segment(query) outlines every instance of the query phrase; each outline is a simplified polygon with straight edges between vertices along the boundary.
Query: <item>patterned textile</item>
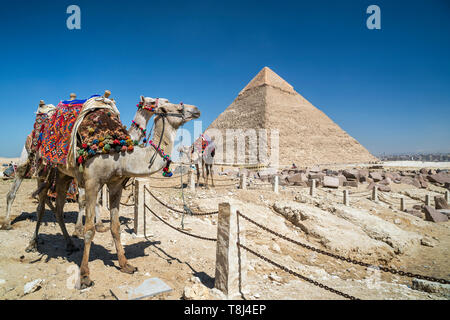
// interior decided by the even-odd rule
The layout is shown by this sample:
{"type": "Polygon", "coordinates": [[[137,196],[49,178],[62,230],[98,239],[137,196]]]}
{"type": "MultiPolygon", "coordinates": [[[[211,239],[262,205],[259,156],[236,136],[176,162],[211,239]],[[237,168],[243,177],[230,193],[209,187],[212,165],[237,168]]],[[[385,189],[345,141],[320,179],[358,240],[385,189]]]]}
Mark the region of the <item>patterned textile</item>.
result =
{"type": "Polygon", "coordinates": [[[67,156],[73,125],[79,114],[83,105],[81,104],[65,104],[61,101],[56,108],[55,112],[48,121],[49,121],[44,134],[42,144],[42,149],[43,157],[53,164],[65,164],[67,156]]]}
{"type": "Polygon", "coordinates": [[[38,152],[41,146],[43,141],[43,137],[45,130],[48,125],[49,114],[45,113],[40,113],[36,115],[36,118],[31,136],[32,142],[31,140],[30,151],[33,152],[38,152]]]}
{"type": "Polygon", "coordinates": [[[77,163],[80,164],[84,163],[88,158],[97,154],[104,153],[133,151],[134,145],[137,145],[137,141],[132,141],[127,131],[121,122],[118,116],[107,109],[97,109],[87,114],[81,123],[78,128],[78,132],[81,137],[81,145],[78,145],[77,158],[77,163]]]}
{"type": "MultiPolygon", "coordinates": [[[[78,191],[77,184],[75,179],[73,179],[66,194],[66,200],[70,200],[76,202],[77,200],[78,191]]],[[[57,198],[56,187],[57,186],[53,185],[52,186],[48,191],[47,196],[48,194],[48,197],[56,199],[57,198]]]]}
{"type": "Polygon", "coordinates": [[[215,150],[215,145],[214,143],[208,135],[204,134],[202,134],[194,143],[194,145],[198,152],[202,154],[206,151],[209,152],[213,153],[215,150]]]}

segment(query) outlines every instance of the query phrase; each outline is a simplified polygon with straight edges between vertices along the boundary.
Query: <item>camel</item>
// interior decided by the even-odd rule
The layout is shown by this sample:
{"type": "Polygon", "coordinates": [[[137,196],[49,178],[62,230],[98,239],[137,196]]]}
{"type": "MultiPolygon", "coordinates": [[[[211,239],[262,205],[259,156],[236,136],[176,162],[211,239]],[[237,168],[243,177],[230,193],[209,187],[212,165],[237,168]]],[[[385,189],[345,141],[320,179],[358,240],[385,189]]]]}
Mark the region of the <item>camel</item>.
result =
{"type": "MultiPolygon", "coordinates": [[[[185,123],[200,116],[200,112],[195,106],[179,104],[179,105],[167,102],[156,105],[155,110],[153,142],[150,141],[151,146],[140,148],[135,148],[133,152],[121,154],[116,153],[98,154],[87,160],[82,173],[74,163],[69,161],[67,166],[58,164],[57,183],[56,216],[66,242],[66,249],[70,252],[77,250],[66,230],[62,215],[65,202],[64,195],[72,178],[76,178],[82,188],[84,187],[86,195],[86,218],[84,230],[84,250],[80,270],[80,289],[86,288],[94,284],[89,275],[88,261],[91,243],[95,235],[94,219],[98,193],[104,184],[108,186],[110,193],[110,218],[111,222],[110,229],[116,248],[121,272],[133,274],[137,269],[128,263],[120,239],[119,207],[124,181],[132,177],[143,177],[151,175],[162,170],[170,161],[164,153],[164,150],[168,151],[172,149],[177,129],[185,123]]],[[[34,234],[26,251],[37,251],[37,237],[44,210],[42,208],[45,201],[45,194],[44,190],[39,194],[38,217],[34,234]]]]}
{"type": "MultiPolygon", "coordinates": [[[[12,185],[7,195],[7,210],[5,220],[2,228],[7,230],[11,229],[11,223],[10,219],[11,207],[15,199],[16,194],[24,178],[25,173],[29,170],[28,166],[32,165],[34,158],[39,155],[30,154],[31,138],[30,133],[23,148],[19,163],[19,167],[12,185]]],[[[129,134],[132,140],[140,141],[145,137],[144,132],[138,128],[146,128],[148,122],[154,113],[150,110],[159,101],[165,103],[168,99],[155,99],[141,96],[138,106],[140,106],[136,113],[133,122],[137,125],[132,125],[129,130],[129,134]]],[[[79,208],[78,216],[73,236],[78,237],[83,237],[83,231],[82,218],[85,211],[85,194],[83,188],[78,188],[79,196],[78,200],[79,208]]],[[[97,232],[105,232],[109,229],[103,225],[100,214],[101,210],[97,202],[96,209],[96,223],[95,227],[97,232]]],[[[52,105],[46,105],[41,99],[37,113],[51,113],[56,108],[52,105]]],[[[43,184],[45,177],[38,177],[38,188],[37,193],[40,194],[40,188],[43,184]]],[[[54,213],[56,210],[47,196],[45,202],[54,213]]],[[[70,100],[76,99],[76,94],[70,93],[70,100]]],[[[105,91],[104,97],[109,97],[110,91],[105,91]]],[[[55,173],[51,172],[48,176],[55,176],[55,173]]],[[[99,198],[101,193],[99,191],[99,198]]]]}
{"type": "MultiPolygon", "coordinates": [[[[199,168],[201,162],[202,168],[202,178],[204,179],[206,188],[209,188],[208,183],[208,177],[211,172],[211,177],[212,187],[215,187],[214,183],[213,174],[212,168],[214,160],[215,150],[214,144],[211,145],[211,147],[207,147],[202,153],[195,149],[195,144],[189,146],[179,146],[178,151],[185,155],[188,160],[190,164],[194,164],[196,168],[196,174],[197,178],[196,182],[196,186],[199,186],[200,171],[199,168]],[[206,180],[205,176],[204,169],[206,169],[206,180]]],[[[214,141],[214,139],[211,140],[214,141]]]]}

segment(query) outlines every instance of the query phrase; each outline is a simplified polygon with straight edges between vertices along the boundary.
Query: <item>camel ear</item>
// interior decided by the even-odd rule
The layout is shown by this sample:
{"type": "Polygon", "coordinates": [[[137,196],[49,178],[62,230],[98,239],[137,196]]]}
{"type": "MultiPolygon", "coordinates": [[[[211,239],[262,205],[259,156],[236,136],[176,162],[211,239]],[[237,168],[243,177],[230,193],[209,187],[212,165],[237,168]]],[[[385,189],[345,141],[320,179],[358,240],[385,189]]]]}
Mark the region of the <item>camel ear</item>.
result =
{"type": "Polygon", "coordinates": [[[141,95],[140,98],[140,102],[144,102],[144,96],[141,95]]]}

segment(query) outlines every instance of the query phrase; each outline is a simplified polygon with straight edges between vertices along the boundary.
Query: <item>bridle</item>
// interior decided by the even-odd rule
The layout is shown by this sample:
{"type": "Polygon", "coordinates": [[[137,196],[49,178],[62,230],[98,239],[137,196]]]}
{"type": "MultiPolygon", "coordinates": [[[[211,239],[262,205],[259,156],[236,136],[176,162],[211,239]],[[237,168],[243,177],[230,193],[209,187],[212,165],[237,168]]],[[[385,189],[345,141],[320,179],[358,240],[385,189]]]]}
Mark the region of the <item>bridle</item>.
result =
{"type": "MultiPolygon", "coordinates": [[[[159,141],[157,147],[152,140],[149,140],[150,145],[154,148],[156,152],[155,152],[150,160],[149,167],[152,166],[156,158],[157,153],[160,153],[160,155],[167,164],[163,170],[163,176],[166,172],[169,177],[172,175],[169,169],[170,164],[172,161],[169,156],[165,154],[163,150],[160,147],[164,135],[165,129],[165,124],[166,118],[171,116],[174,117],[178,117],[182,118],[184,125],[185,115],[185,110],[183,102],[180,102],[182,109],[181,115],[180,113],[177,113],[155,112],[154,114],[161,117],[163,122],[163,126],[159,141]]],[[[156,99],[156,104],[155,109],[158,103],[158,99],[156,99]]],[[[150,138],[151,130],[148,137],[150,138]]],[[[155,119],[154,123],[157,121],[155,119]]]]}

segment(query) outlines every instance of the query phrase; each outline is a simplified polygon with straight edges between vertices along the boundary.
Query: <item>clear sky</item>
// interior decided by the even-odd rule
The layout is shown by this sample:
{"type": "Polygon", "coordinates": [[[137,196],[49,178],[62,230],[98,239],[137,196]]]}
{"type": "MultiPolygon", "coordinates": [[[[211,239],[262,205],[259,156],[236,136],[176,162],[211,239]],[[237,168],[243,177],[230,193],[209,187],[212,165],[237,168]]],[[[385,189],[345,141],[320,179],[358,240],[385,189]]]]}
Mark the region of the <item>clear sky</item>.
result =
{"type": "Polygon", "coordinates": [[[268,66],[288,82],[300,93],[373,153],[416,152],[450,152],[450,0],[410,1],[393,0],[291,1],[149,1],[41,0],[37,1],[0,1],[0,117],[1,157],[18,157],[26,137],[31,131],[39,99],[54,104],[69,97],[70,92],[75,92],[82,99],[109,89],[117,102],[123,124],[130,125],[140,95],[167,98],[173,102],[181,101],[201,108],[204,130],[232,102],[239,92],[264,66],[268,66]],[[70,30],[66,27],[67,7],[73,3],[81,7],[81,30],[70,30]],[[374,4],[381,8],[381,30],[370,30],[366,27],[367,7],[374,4]]]}

